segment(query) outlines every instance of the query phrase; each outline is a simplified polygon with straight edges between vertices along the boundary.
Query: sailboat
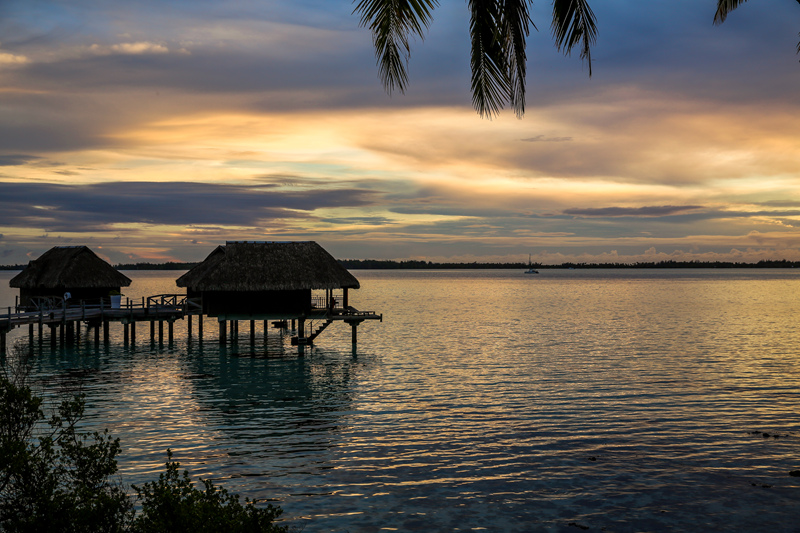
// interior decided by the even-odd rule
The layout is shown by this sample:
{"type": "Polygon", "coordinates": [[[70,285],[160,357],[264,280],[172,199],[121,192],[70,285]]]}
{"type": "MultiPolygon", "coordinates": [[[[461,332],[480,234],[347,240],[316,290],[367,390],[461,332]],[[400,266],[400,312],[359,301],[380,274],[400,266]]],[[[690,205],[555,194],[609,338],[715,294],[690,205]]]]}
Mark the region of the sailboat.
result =
{"type": "Polygon", "coordinates": [[[539,274],[538,270],[537,270],[532,267],[531,258],[531,254],[529,254],[528,268],[525,272],[525,274],[539,274]]]}

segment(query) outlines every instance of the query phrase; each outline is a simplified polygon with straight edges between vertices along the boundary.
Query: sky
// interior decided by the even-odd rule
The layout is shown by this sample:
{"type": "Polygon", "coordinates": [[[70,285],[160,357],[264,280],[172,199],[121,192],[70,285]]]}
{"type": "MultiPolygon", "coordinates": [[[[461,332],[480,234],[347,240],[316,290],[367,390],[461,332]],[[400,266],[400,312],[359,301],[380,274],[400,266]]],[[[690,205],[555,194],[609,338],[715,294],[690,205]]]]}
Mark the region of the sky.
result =
{"type": "Polygon", "coordinates": [[[537,27],[528,40],[527,106],[522,120],[508,109],[490,120],[479,116],[471,106],[467,1],[442,0],[424,40],[413,40],[407,92],[387,94],[380,82],[369,30],[360,27],[351,2],[343,0],[3,0],[0,4],[0,264],[24,264],[53,246],[87,245],[112,263],[198,261],[227,240],[316,240],[337,258],[484,262],[534,261],[544,263],[686,260],[754,262],[763,259],[800,260],[800,65],[797,53],[800,6],[795,0],[751,0],[732,13],[723,25],[713,26],[715,0],[591,0],[599,28],[591,75],[576,53],[568,57],[556,52],[550,31],[550,2],[534,2],[530,13],[537,27]]]}

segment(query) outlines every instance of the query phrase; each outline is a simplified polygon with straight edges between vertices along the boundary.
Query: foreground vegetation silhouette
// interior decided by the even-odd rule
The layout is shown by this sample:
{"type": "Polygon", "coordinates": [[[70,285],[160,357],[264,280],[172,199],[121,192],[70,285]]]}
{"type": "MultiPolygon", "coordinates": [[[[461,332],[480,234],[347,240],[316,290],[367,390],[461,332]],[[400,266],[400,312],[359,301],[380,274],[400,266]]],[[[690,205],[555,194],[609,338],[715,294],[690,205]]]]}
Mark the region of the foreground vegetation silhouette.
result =
{"type": "Polygon", "coordinates": [[[0,474],[0,532],[131,532],[135,533],[178,532],[287,532],[289,527],[273,523],[283,512],[278,506],[257,507],[247,498],[243,504],[239,498],[216,486],[209,480],[201,480],[202,489],[196,487],[187,471],[180,472],[180,463],[173,461],[171,450],[167,450],[165,470],[157,480],[133,487],[139,497],[133,499],[117,476],[117,457],[121,443],[106,432],[81,433],[77,426],[84,414],[85,402],[84,395],[67,393],[54,402],[48,402],[31,387],[29,361],[23,350],[16,345],[0,373],[0,474]]]}

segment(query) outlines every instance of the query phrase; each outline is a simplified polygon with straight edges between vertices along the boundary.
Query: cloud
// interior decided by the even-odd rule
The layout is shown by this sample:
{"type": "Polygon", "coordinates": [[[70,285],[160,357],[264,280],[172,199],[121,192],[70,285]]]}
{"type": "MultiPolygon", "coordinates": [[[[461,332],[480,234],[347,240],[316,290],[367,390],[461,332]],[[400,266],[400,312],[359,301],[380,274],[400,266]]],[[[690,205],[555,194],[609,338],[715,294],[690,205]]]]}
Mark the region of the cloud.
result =
{"type": "Polygon", "coordinates": [[[534,137],[526,138],[521,139],[521,141],[526,142],[566,142],[574,140],[572,137],[547,137],[541,134],[534,137]]]}
{"type": "Polygon", "coordinates": [[[7,66],[13,66],[22,65],[28,63],[29,59],[25,56],[13,54],[6,52],[0,52],[0,66],[6,65],[7,66]]]}
{"type": "Polygon", "coordinates": [[[39,160],[43,159],[38,156],[22,154],[10,154],[8,155],[0,155],[0,166],[19,166],[39,160]]]}
{"type": "Polygon", "coordinates": [[[582,208],[564,209],[563,214],[570,215],[588,217],[658,217],[669,216],[677,214],[684,214],[688,211],[694,211],[704,207],[696,205],[676,206],[668,206],[648,206],[635,208],[621,207],[587,208],[582,208]]]}
{"type": "Polygon", "coordinates": [[[344,189],[296,191],[278,191],[272,186],[251,186],[182,182],[109,182],[97,184],[75,186],[51,184],[0,183],[0,226],[40,228],[50,231],[106,231],[120,224],[177,225],[181,226],[213,224],[247,226],[262,226],[265,220],[295,218],[309,215],[317,209],[341,207],[357,207],[369,205],[374,201],[375,192],[354,188],[344,189]]]}
{"type": "Polygon", "coordinates": [[[135,42],[131,43],[120,43],[109,46],[105,45],[93,44],[88,49],[93,53],[100,55],[116,54],[131,55],[160,54],[166,54],[170,52],[169,48],[162,44],[150,42],[135,42]]]}

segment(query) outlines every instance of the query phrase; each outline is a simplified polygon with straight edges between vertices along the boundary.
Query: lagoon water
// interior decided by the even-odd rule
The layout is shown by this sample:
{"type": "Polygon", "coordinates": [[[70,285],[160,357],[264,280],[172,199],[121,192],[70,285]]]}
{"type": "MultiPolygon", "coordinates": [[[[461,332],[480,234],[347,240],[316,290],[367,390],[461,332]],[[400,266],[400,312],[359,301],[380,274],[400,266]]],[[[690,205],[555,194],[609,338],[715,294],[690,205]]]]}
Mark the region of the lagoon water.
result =
{"type": "MultiPolygon", "coordinates": [[[[112,325],[112,341],[98,350],[91,343],[69,351],[39,347],[33,371],[51,391],[58,386],[79,387],[87,393],[89,430],[107,428],[123,442],[120,469],[124,483],[152,480],[162,468],[167,447],[194,476],[209,477],[241,495],[282,505],[287,522],[310,532],[445,531],[651,531],[800,531],[800,478],[788,474],[800,469],[800,273],[793,270],[707,270],[544,270],[537,277],[516,271],[354,271],[363,287],[350,298],[357,308],[384,313],[384,323],[366,322],[359,329],[359,348],[351,350],[349,327],[334,323],[302,358],[275,329],[251,345],[247,323],[242,323],[238,345],[221,352],[213,322],[206,322],[204,343],[188,342],[184,324],[178,324],[173,345],[150,344],[148,328],[140,327],[135,347],[123,347],[120,325],[112,325]]],[[[176,272],[126,272],[135,281],[125,292],[130,297],[175,292],[176,272]]],[[[13,272],[0,272],[0,306],[13,305],[16,292],[7,287],[13,272]]],[[[27,343],[27,329],[11,336],[27,343]]]]}

